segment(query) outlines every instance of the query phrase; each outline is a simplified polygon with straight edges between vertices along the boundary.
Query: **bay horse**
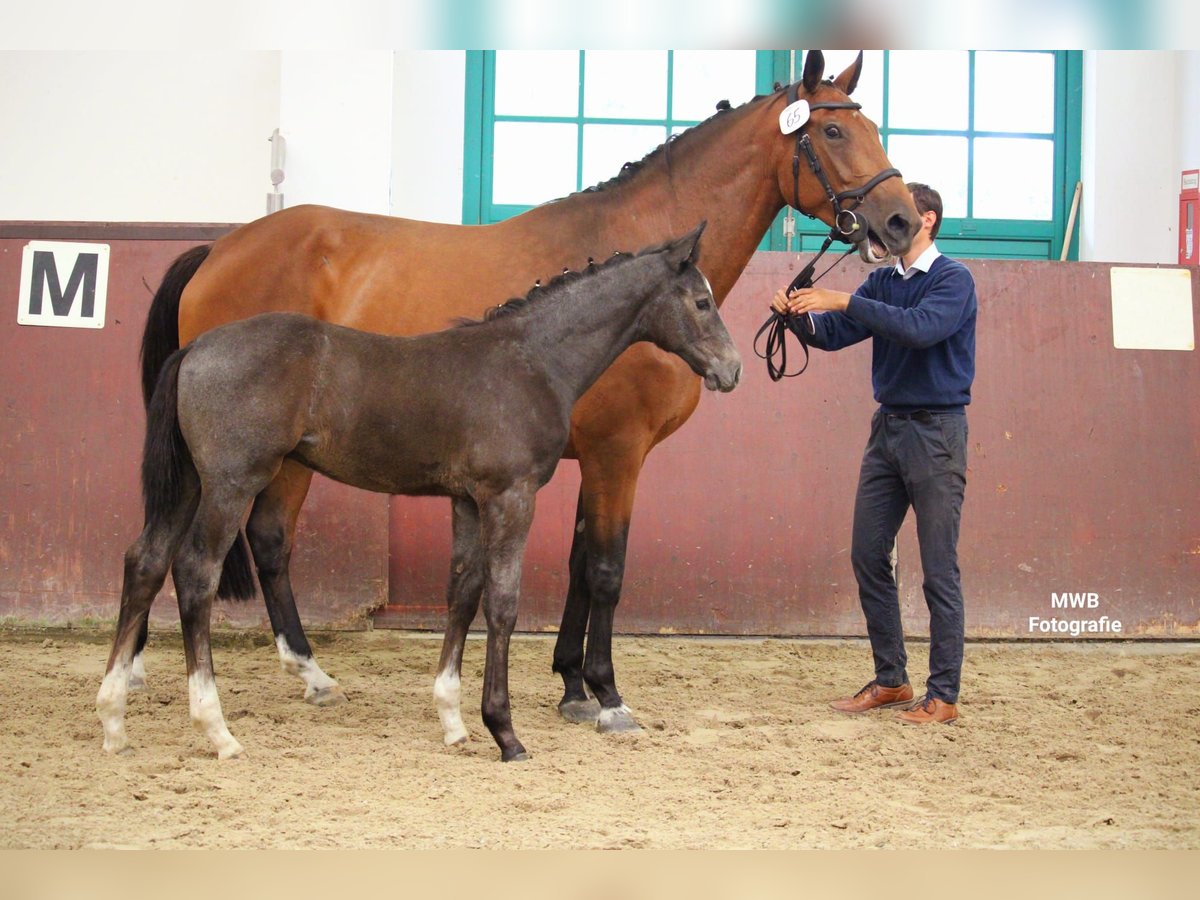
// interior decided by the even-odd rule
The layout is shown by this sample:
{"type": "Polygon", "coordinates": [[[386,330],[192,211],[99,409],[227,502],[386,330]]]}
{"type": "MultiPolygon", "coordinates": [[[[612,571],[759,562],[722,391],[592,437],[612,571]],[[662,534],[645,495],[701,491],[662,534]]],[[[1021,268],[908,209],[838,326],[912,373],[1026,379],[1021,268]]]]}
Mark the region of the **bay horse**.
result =
{"type": "MultiPolygon", "coordinates": [[[[242,226],[215,242],[186,252],[171,266],[152,302],[142,344],[143,388],[147,403],[165,359],[180,345],[215,327],[265,311],[294,310],[349,327],[393,336],[441,330],[457,317],[474,316],[534,283],[622,248],[659,242],[702,218],[710,222],[702,262],[718,304],[726,297],[776,215],[786,203],[833,226],[851,208],[861,227],[859,253],[869,262],[906,251],[920,221],[909,193],[883,151],[877,128],[849,98],[861,74],[862,56],[836,78],[824,80],[824,55],[808,52],[801,81],[717,114],[664,144],[602,185],[542,205],[494,226],[454,226],[306,206],[287,209],[242,226]],[[786,133],[780,117],[801,99],[808,103],[808,117],[795,133],[786,133]]],[[[595,721],[602,732],[638,728],[617,690],[610,641],[624,572],[627,538],[639,473],[649,451],[687,421],[700,399],[699,382],[684,363],[645,343],[630,348],[577,404],[564,456],[579,460],[581,482],[565,606],[552,665],[565,683],[559,710],[569,721],[595,721]]],[[[254,503],[246,530],[283,667],[305,679],[305,699],[320,705],[344,700],[341,688],[317,665],[298,617],[287,571],[298,513],[309,488],[312,470],[290,459],[254,503]]],[[[253,580],[240,540],[228,559],[220,596],[253,596],[253,580]]],[[[140,680],[142,634],[135,662],[135,681],[140,680]]]]}
{"type": "Polygon", "coordinates": [[[516,620],[522,561],[537,490],[550,479],[569,439],[572,407],[620,354],[637,341],[648,341],[679,358],[713,390],[732,391],[741,376],[741,359],[720,317],[707,278],[695,267],[703,223],[691,233],[662,246],[615,257],[582,273],[566,273],[482,322],[419,337],[391,337],[353,330],[291,312],[263,314],[207,332],[166,361],[150,404],[143,466],[146,524],[127,554],[118,628],[97,702],[108,752],[125,749],[124,706],[138,633],[169,568],[173,569],[184,636],[192,720],[225,759],[243,751],[225,724],[213,676],[208,625],[225,558],[236,540],[244,513],[289,460],[356,487],[391,494],[449,496],[453,504],[454,552],[449,586],[447,626],[435,691],[447,745],[467,740],[459,707],[461,658],[466,635],[482,597],[488,632],[481,713],[506,762],[527,757],[513,729],[507,684],[508,644],[516,620]]]}

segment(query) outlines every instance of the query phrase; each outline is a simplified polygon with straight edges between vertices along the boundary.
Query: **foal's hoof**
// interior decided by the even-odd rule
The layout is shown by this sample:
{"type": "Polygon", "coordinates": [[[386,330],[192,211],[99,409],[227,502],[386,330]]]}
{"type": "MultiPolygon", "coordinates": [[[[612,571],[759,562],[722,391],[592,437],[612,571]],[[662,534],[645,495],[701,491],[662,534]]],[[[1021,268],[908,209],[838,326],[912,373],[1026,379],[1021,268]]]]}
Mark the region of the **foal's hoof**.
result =
{"type": "Polygon", "coordinates": [[[348,703],[348,698],[340,685],[334,684],[305,695],[306,702],[318,707],[330,707],[348,703]]]}
{"type": "Polygon", "coordinates": [[[502,762],[518,762],[530,760],[530,755],[522,748],[518,750],[511,753],[512,754],[506,752],[502,753],[502,762]]]}
{"type": "Polygon", "coordinates": [[[124,737],[113,739],[106,738],[103,745],[104,752],[111,755],[131,755],[133,752],[133,748],[124,737]]]}
{"type": "Polygon", "coordinates": [[[562,718],[569,722],[577,724],[594,723],[598,720],[601,710],[599,702],[593,698],[564,700],[557,706],[562,718]]]}
{"type": "Polygon", "coordinates": [[[218,749],[218,760],[226,760],[243,758],[245,752],[243,746],[234,739],[232,742],[223,746],[218,749]]]}
{"type": "Polygon", "coordinates": [[[130,692],[140,692],[145,691],[147,685],[144,676],[138,675],[131,675],[128,682],[127,689],[130,692]]]}
{"type": "Polygon", "coordinates": [[[596,721],[596,730],[601,733],[637,733],[643,731],[635,720],[630,709],[625,704],[618,707],[602,709],[596,721]]]}

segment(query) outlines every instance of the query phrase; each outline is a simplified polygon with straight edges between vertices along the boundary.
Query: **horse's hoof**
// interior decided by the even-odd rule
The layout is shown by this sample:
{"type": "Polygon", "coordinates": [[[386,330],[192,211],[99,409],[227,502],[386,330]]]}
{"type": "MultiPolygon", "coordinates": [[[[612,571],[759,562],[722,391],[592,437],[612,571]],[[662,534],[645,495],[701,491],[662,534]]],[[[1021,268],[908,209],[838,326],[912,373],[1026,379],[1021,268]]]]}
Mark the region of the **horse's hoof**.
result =
{"type": "Polygon", "coordinates": [[[334,684],[305,695],[306,702],[318,707],[330,707],[348,703],[348,698],[340,685],[334,684]]]}
{"type": "Polygon", "coordinates": [[[135,675],[131,675],[128,682],[127,688],[129,692],[141,692],[146,690],[146,681],[143,676],[135,675]]]}
{"type": "Polygon", "coordinates": [[[642,731],[628,707],[623,705],[619,707],[602,709],[596,721],[596,730],[601,733],[637,733],[642,731]]]}
{"type": "Polygon", "coordinates": [[[593,698],[579,700],[564,700],[557,706],[562,718],[569,722],[577,724],[595,723],[600,716],[601,710],[599,702],[593,698]]]}
{"type": "Polygon", "coordinates": [[[527,761],[530,759],[530,755],[522,748],[510,755],[502,752],[502,762],[516,762],[527,761]]]}
{"type": "Polygon", "coordinates": [[[221,748],[218,752],[218,760],[224,760],[242,758],[244,754],[244,748],[240,743],[235,740],[230,744],[221,748]]]}
{"type": "Polygon", "coordinates": [[[454,746],[460,746],[466,744],[469,738],[469,734],[465,729],[460,732],[449,733],[444,735],[444,744],[449,747],[454,746]]]}
{"type": "Polygon", "coordinates": [[[103,750],[110,755],[127,755],[132,754],[133,749],[126,739],[110,740],[106,738],[103,745],[103,750]]]}

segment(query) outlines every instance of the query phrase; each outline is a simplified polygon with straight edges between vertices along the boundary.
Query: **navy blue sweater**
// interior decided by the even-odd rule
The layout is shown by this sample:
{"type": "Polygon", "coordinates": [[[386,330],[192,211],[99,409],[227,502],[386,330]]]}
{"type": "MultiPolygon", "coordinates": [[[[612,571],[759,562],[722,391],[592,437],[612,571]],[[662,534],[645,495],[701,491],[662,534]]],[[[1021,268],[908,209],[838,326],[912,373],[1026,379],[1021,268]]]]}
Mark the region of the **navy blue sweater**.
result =
{"type": "Polygon", "coordinates": [[[809,333],[805,317],[791,317],[788,325],[812,346],[831,352],[873,337],[872,378],[875,398],[885,412],[907,412],[924,409],[961,413],[969,402],[975,367],[975,334],[977,303],[974,280],[967,267],[944,255],[937,257],[927,273],[917,270],[906,280],[891,265],[874,270],[853,295],[845,312],[827,312],[811,316],[813,333],[809,333]]]}

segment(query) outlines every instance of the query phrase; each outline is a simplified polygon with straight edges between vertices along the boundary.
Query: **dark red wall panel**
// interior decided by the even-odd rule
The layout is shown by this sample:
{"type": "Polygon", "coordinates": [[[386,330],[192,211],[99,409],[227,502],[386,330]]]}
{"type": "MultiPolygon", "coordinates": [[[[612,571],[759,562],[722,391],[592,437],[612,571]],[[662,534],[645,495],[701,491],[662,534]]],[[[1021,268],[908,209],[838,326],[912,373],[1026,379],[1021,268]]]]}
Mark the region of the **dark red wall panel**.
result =
{"type": "MultiPolygon", "coordinates": [[[[1195,352],[1114,350],[1107,264],[971,261],[979,288],[978,373],[970,416],[970,469],[960,551],[970,634],[1026,637],[1029,616],[1119,617],[1127,635],[1179,636],[1196,634],[1200,591],[1200,362],[1195,352]],[[1097,609],[1070,614],[1051,609],[1051,594],[1097,593],[1097,609]]],[[[817,353],[806,375],[773,385],[750,347],[772,292],[794,275],[794,256],[758,254],[722,309],[747,363],[744,383],[730,395],[705,395],[693,420],[652,454],[642,473],[618,625],[620,631],[746,634],[860,634],[864,632],[848,557],[853,493],[872,408],[867,344],[832,355],[817,353]]],[[[20,622],[74,622],[115,616],[123,552],[141,527],[137,476],[143,425],[136,355],[152,287],[178,252],[215,234],[176,228],[151,233],[127,226],[21,227],[0,228],[0,294],[9,311],[0,318],[0,616],[20,622]],[[24,327],[15,324],[21,249],[33,237],[109,242],[112,254],[106,327],[97,331],[24,327]]],[[[446,500],[384,499],[318,479],[302,517],[294,574],[302,615],[308,624],[356,625],[385,602],[378,624],[440,628],[449,555],[449,515],[446,500]]],[[[578,486],[578,466],[568,460],[541,494],[528,555],[519,628],[552,630],[559,622],[578,486]]],[[[927,628],[912,521],[902,531],[897,553],[905,624],[914,635],[927,628]]],[[[266,615],[258,602],[219,611],[228,622],[263,623],[266,615]]],[[[851,290],[867,274],[864,266],[850,263],[827,279],[828,285],[851,290]]],[[[175,620],[174,600],[165,595],[154,613],[161,622],[175,620]]]]}
{"type": "MultiPolygon", "coordinates": [[[[128,226],[30,226],[25,237],[18,226],[6,225],[0,238],[0,293],[5,311],[0,317],[0,616],[23,622],[63,623],[115,617],[119,600],[123,553],[141,529],[139,470],[144,425],[138,363],[141,334],[151,295],[144,282],[156,288],[166,267],[182,251],[215,235],[201,228],[192,240],[178,226],[157,229],[172,239],[146,240],[128,226]],[[30,238],[110,243],[111,255],[106,323],[100,331],[16,325],[22,249],[30,238]]],[[[363,624],[369,611],[386,600],[387,499],[317,479],[301,519],[295,571],[301,612],[308,623],[363,624]]],[[[215,619],[244,624],[267,621],[261,601],[248,604],[217,604],[215,619]]],[[[169,584],[152,613],[157,621],[179,620],[169,584]]]]}
{"type": "MultiPolygon", "coordinates": [[[[979,292],[978,370],[970,421],[969,477],[960,548],[969,633],[976,636],[1047,637],[1029,632],[1028,617],[1119,618],[1127,635],[1194,636],[1200,614],[1200,359],[1195,352],[1114,350],[1107,264],[971,260],[979,292]],[[1097,609],[1069,614],[1051,609],[1051,594],[1064,592],[1099,594],[1097,609]]],[[[795,257],[771,252],[757,255],[721,310],[746,360],[745,381],[732,395],[705,395],[692,421],[651,454],[641,478],[617,627],[630,632],[839,635],[865,634],[849,559],[850,521],[859,463],[872,412],[869,343],[832,354],[817,353],[802,377],[772,384],[750,345],[775,289],[791,281],[795,257]]],[[[409,627],[440,627],[449,543],[449,516],[444,502],[393,500],[391,603],[379,621],[409,627]]],[[[559,623],[578,480],[576,464],[566,461],[541,495],[528,557],[519,627],[532,631],[559,623]]],[[[906,626],[915,635],[928,630],[914,528],[910,516],[898,542],[898,574],[906,626]]],[[[827,277],[826,285],[851,291],[869,271],[855,261],[827,277]]]]}

